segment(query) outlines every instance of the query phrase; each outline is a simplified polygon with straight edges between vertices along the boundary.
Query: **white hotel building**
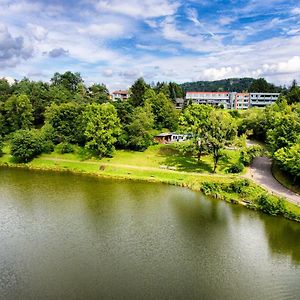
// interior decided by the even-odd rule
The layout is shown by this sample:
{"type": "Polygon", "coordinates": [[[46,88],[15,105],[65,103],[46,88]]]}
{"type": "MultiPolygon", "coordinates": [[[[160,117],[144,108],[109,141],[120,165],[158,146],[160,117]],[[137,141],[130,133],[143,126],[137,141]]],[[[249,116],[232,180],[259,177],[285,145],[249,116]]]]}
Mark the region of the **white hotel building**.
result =
{"type": "Polygon", "coordinates": [[[225,92],[186,92],[186,98],[187,102],[191,102],[201,104],[208,104],[216,106],[222,106],[228,109],[247,109],[251,107],[264,107],[273,103],[277,100],[280,94],[278,93],[247,93],[225,92]]]}

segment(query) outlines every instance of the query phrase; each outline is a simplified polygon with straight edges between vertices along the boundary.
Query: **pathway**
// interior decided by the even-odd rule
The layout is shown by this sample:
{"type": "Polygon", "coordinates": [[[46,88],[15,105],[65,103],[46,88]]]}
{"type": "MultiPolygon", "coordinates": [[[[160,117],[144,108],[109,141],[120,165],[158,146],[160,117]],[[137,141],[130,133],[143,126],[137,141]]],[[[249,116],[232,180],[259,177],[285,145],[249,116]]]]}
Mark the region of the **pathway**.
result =
{"type": "Polygon", "coordinates": [[[300,196],[286,188],[277,181],[273,176],[271,170],[272,162],[270,158],[264,157],[256,157],[250,167],[246,175],[245,176],[260,185],[266,189],[271,193],[284,197],[289,201],[300,206],[300,196]]]}

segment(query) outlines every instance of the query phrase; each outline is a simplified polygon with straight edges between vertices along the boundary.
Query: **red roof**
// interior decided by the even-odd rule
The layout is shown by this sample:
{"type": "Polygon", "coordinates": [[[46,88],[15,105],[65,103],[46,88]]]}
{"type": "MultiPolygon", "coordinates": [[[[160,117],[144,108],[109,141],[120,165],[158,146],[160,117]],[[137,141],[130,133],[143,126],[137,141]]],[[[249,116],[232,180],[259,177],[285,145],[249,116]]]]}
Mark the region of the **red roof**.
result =
{"type": "Polygon", "coordinates": [[[128,91],[127,91],[117,90],[119,91],[115,91],[111,94],[128,94],[128,91]]]}
{"type": "Polygon", "coordinates": [[[229,92],[193,92],[189,91],[191,92],[187,92],[187,94],[229,94],[229,92]]]}

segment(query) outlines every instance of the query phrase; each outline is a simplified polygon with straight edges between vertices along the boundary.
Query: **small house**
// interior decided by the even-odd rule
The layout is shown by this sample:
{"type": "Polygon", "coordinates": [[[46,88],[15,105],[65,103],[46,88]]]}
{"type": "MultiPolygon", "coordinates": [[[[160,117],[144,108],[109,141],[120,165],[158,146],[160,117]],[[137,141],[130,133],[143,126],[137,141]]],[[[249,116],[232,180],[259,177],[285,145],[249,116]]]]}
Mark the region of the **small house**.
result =
{"type": "Polygon", "coordinates": [[[172,142],[172,133],[162,133],[160,134],[159,134],[154,137],[154,141],[159,143],[162,144],[166,144],[172,142]]]}

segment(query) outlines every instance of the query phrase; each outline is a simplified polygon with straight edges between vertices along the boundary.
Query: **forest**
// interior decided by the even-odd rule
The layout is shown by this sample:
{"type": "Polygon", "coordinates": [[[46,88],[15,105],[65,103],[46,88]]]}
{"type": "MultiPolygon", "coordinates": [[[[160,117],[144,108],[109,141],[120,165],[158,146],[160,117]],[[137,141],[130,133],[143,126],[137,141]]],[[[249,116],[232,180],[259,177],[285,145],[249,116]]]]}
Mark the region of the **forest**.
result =
{"type": "MultiPolygon", "coordinates": [[[[172,82],[165,82],[149,85],[141,78],[137,79],[130,88],[130,98],[126,101],[111,101],[106,86],[101,84],[86,85],[79,73],[66,72],[62,74],[56,72],[49,83],[31,81],[25,78],[11,85],[4,79],[0,79],[0,151],[4,145],[9,145],[10,152],[15,162],[26,163],[42,153],[49,153],[56,149],[63,153],[72,152],[75,145],[79,147],[86,157],[113,157],[115,149],[125,149],[142,152],[154,143],[153,137],[160,132],[178,132],[190,134],[191,138],[187,141],[178,145],[178,149],[187,156],[194,156],[200,162],[202,155],[207,154],[212,155],[215,171],[224,149],[235,143],[237,139],[253,138],[265,143],[276,165],[296,182],[300,180],[300,88],[294,80],[290,87],[285,89],[276,103],[264,109],[249,109],[244,111],[226,110],[216,107],[194,104],[187,105],[181,110],[175,110],[174,99],[185,96],[181,86],[172,82]]],[[[230,172],[240,172],[258,153],[257,149],[249,147],[243,150],[238,164],[232,166],[230,172]]],[[[261,79],[252,81],[251,85],[260,87],[266,83],[261,79]]]]}
{"type": "Polygon", "coordinates": [[[225,79],[213,81],[204,81],[188,82],[181,84],[181,86],[185,92],[192,91],[196,91],[200,92],[209,91],[216,92],[220,91],[235,92],[271,92],[278,93],[282,92],[287,91],[286,87],[276,86],[273,84],[268,82],[263,78],[256,79],[250,78],[244,77],[246,78],[235,78],[225,79]]]}

